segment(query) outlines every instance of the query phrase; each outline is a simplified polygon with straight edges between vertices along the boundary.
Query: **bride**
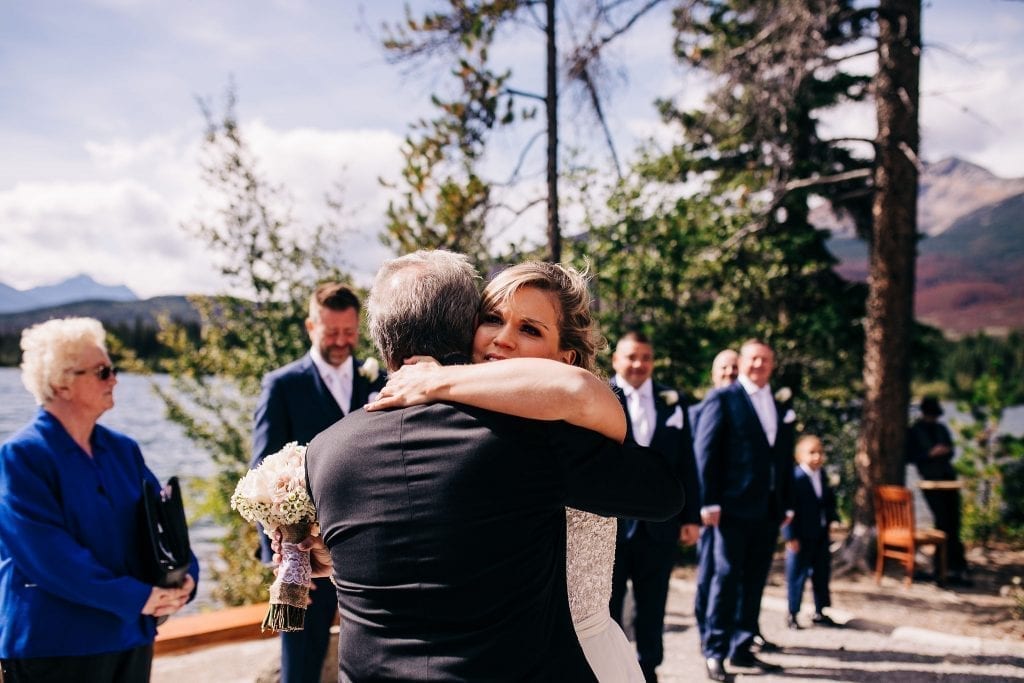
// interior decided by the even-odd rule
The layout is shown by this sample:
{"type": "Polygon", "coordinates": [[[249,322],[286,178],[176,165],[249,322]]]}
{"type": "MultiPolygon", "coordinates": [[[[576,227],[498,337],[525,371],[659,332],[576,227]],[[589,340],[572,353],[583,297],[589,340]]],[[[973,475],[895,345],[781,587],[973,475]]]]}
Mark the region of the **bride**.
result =
{"type": "MultiPolygon", "coordinates": [[[[622,442],[626,434],[625,411],[608,384],[594,374],[596,353],[603,341],[595,330],[590,312],[590,299],[584,276],[572,269],[544,262],[528,262],[503,270],[485,288],[471,355],[475,365],[441,366],[426,357],[414,357],[400,370],[391,374],[378,399],[365,407],[368,411],[439,401],[452,401],[528,418],[566,421],[622,442]]],[[[644,683],[634,649],[609,613],[617,520],[566,508],[567,550],[566,575],[570,607],[576,633],[589,665],[600,683],[644,683]]]]}

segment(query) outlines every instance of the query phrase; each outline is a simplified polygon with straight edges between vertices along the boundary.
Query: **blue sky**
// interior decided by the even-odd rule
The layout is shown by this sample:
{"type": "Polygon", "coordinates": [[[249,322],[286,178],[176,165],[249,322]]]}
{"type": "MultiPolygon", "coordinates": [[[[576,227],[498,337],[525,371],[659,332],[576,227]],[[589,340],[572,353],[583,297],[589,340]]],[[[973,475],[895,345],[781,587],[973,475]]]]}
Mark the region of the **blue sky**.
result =
{"type": "MultiPolygon", "coordinates": [[[[242,125],[268,176],[291,189],[299,218],[316,220],[324,191],[341,179],[350,233],[341,249],[359,276],[366,278],[386,254],[376,241],[389,193],[376,179],[397,177],[399,144],[413,118],[429,114],[429,96],[443,74],[441,68],[405,74],[384,60],[376,34],[382,19],[401,19],[404,3],[313,0],[166,2],[151,0],[5,2],[0,30],[0,282],[20,288],[51,283],[82,272],[108,284],[126,284],[141,296],[215,290],[220,286],[207,254],[179,226],[205,207],[198,171],[198,148],[203,126],[195,96],[219,100],[230,78],[237,84],[242,125]]],[[[932,161],[954,153],[1007,177],[1024,176],[1024,3],[1007,0],[926,1],[923,26],[926,48],[922,66],[923,157],[932,161]]],[[[658,95],[693,101],[702,91],[700,80],[672,65],[666,9],[640,23],[614,53],[621,68],[613,82],[610,116],[621,153],[647,137],[665,138],[651,103],[658,95]]],[[[514,41],[502,41],[498,57],[516,65],[516,87],[537,88],[539,38],[521,32],[514,41]]],[[[598,137],[589,118],[568,100],[563,104],[567,143],[584,145],[598,137]]],[[[869,133],[875,128],[872,109],[837,111],[829,124],[836,132],[869,133]]],[[[512,136],[495,141],[494,170],[515,156],[521,139],[512,136]]],[[[528,216],[511,229],[541,239],[540,217],[528,216]]],[[[533,186],[519,191],[525,196],[543,181],[535,162],[533,186]]]]}

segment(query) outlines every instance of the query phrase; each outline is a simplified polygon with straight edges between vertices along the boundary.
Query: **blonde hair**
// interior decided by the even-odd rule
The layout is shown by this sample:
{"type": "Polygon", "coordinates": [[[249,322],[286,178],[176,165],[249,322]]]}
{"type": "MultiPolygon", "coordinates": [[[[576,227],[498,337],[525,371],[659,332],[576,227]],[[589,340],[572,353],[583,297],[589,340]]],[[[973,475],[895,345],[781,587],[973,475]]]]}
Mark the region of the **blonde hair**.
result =
{"type": "Polygon", "coordinates": [[[62,385],[64,376],[75,368],[82,355],[89,350],[97,347],[106,352],[104,327],[97,319],[83,317],[73,317],[51,320],[31,326],[22,332],[20,344],[22,351],[22,383],[40,405],[46,404],[54,398],[54,388],[62,385]]]}
{"type": "Polygon", "coordinates": [[[528,261],[502,270],[485,287],[480,308],[481,313],[489,312],[508,301],[520,288],[529,287],[550,293],[557,300],[558,326],[560,351],[574,351],[572,364],[595,373],[597,352],[606,346],[606,340],[596,331],[590,311],[591,299],[588,288],[587,275],[567,266],[538,261],[528,261]]]}

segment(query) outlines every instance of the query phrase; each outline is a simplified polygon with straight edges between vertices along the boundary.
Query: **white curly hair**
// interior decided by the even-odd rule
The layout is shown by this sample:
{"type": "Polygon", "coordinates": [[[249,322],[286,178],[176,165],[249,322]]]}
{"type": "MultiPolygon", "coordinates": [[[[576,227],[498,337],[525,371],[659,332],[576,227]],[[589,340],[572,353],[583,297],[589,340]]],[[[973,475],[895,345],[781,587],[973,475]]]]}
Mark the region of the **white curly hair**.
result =
{"type": "Polygon", "coordinates": [[[76,367],[81,356],[90,349],[98,347],[106,353],[105,330],[97,319],[82,317],[72,317],[51,320],[31,326],[22,332],[20,345],[23,353],[21,367],[23,384],[41,406],[54,399],[56,388],[64,385],[64,376],[76,367]]]}

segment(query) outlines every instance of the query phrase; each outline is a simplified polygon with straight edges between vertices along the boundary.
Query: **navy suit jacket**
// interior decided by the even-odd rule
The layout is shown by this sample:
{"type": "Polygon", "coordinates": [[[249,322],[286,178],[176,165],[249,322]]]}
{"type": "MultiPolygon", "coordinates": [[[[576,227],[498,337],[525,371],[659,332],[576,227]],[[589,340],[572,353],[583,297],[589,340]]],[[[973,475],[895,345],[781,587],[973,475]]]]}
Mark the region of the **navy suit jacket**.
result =
{"type": "Polygon", "coordinates": [[[724,516],[746,519],[758,519],[770,514],[781,519],[787,509],[792,509],[792,490],[794,435],[794,422],[784,422],[788,406],[776,402],[778,425],[775,444],[770,446],[745,387],[738,381],[729,386],[714,390],[705,400],[699,416],[694,446],[699,473],[701,506],[720,505],[724,516]]]}
{"type": "MultiPolygon", "coordinates": [[[[267,374],[262,381],[262,389],[255,415],[252,443],[253,457],[250,466],[255,468],[267,456],[278,451],[286,444],[293,441],[305,446],[318,434],[342,418],[343,413],[321,377],[309,353],[300,359],[267,374]]],[[[362,362],[354,358],[353,386],[350,413],[366,404],[370,393],[380,390],[386,380],[383,370],[373,383],[359,373],[362,362]]],[[[270,563],[272,556],[268,537],[260,533],[261,561],[270,563]]]]}
{"type": "MultiPolygon", "coordinates": [[[[643,531],[658,541],[674,544],[678,542],[680,527],[684,524],[700,524],[700,515],[698,474],[693,451],[692,432],[686,404],[681,393],[677,392],[678,402],[670,406],[662,395],[663,392],[674,391],[671,387],[653,382],[654,401],[656,410],[656,425],[649,447],[669,459],[670,466],[681,474],[685,495],[685,504],[678,516],[663,522],[639,522],[637,533],[643,531]],[[677,409],[682,413],[682,428],[665,426],[677,409]]],[[[632,427],[625,396],[620,390],[617,395],[627,414],[627,439],[633,440],[632,427]]],[[[618,530],[620,541],[625,536],[628,524],[619,523],[618,530]]],[[[611,380],[613,387],[619,388],[614,377],[611,380]]]]}
{"type": "Polygon", "coordinates": [[[835,496],[826,479],[823,471],[821,477],[822,495],[820,499],[816,496],[810,477],[801,467],[797,466],[794,469],[794,517],[790,524],[783,527],[783,535],[786,540],[816,540],[827,536],[829,523],[838,521],[835,496]],[[825,524],[821,524],[823,512],[825,524]]]}

